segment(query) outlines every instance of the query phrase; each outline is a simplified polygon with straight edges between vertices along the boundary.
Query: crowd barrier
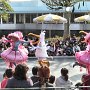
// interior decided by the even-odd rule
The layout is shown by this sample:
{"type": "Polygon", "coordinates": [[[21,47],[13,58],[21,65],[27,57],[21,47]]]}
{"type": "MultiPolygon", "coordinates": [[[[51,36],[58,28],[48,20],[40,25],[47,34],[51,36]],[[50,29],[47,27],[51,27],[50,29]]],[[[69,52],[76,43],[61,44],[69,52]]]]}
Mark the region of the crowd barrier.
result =
{"type": "Polygon", "coordinates": [[[81,86],[75,87],[76,86],[72,87],[44,87],[38,88],[40,87],[27,88],[4,88],[0,89],[1,90],[82,90],[82,88],[88,88],[88,90],[90,90],[90,86],[81,86]]]}
{"type": "MultiPolygon", "coordinates": [[[[48,59],[75,59],[75,56],[49,56],[48,59]]],[[[37,57],[30,57],[27,59],[37,59],[37,57]]]]}

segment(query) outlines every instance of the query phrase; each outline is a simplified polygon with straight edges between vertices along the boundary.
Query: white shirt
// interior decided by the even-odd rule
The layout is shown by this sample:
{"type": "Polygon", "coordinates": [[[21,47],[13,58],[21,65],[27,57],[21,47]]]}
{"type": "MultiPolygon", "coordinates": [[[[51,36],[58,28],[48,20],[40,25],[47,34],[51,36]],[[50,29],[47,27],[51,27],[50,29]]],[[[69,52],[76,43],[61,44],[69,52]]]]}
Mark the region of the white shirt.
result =
{"type": "MultiPolygon", "coordinates": [[[[63,76],[61,76],[57,78],[55,82],[55,86],[58,87],[70,87],[72,84],[73,83],[69,80],[65,81],[63,76]]],[[[58,89],[61,90],[68,90],[66,89],[58,89]]]]}

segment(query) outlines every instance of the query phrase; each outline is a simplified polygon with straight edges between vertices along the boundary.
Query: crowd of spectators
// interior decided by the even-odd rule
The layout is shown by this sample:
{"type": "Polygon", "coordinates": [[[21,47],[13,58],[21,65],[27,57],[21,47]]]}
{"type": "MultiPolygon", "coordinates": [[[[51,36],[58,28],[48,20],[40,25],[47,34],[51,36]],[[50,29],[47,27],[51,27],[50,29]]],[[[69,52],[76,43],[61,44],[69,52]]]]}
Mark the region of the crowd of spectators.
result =
{"type": "MultiPolygon", "coordinates": [[[[54,41],[46,41],[47,47],[48,47],[47,52],[49,56],[74,56],[75,54],[75,52],[82,51],[86,49],[86,44],[87,43],[83,42],[84,38],[84,35],[80,35],[82,36],[79,38],[76,37],[74,33],[70,38],[66,39],[65,41],[59,40],[58,39],[54,41]]],[[[27,55],[31,56],[35,56],[35,49],[31,47],[33,46],[29,44],[27,45],[28,44],[24,44],[24,45],[27,49],[29,52],[29,54],[27,55]]],[[[10,43],[5,43],[1,41],[0,42],[0,52],[1,52],[9,47],[10,47],[10,43]]],[[[25,36],[24,38],[27,42],[29,40],[28,36],[25,36]]],[[[33,38],[33,40],[36,40],[36,38],[33,38]]],[[[5,37],[4,35],[2,38],[5,37]]]]}
{"type": "MultiPolygon", "coordinates": [[[[56,89],[52,87],[61,87],[65,86],[68,87],[69,85],[69,88],[72,84],[72,83],[69,79],[68,72],[69,74],[68,69],[64,68],[61,69],[61,76],[60,76],[57,78],[53,75],[50,74],[50,68],[45,66],[46,67],[38,66],[34,66],[32,69],[32,74],[29,78],[27,75],[27,73],[29,70],[28,66],[25,64],[18,64],[15,68],[14,72],[12,69],[6,69],[4,75],[3,80],[1,82],[1,88],[32,88],[32,90],[54,90],[56,89]],[[44,87],[50,87],[46,89],[40,89],[44,87]]],[[[58,89],[61,90],[63,89],[58,89]]]]}
{"type": "Polygon", "coordinates": [[[3,80],[2,80],[0,85],[2,89],[7,88],[30,88],[30,90],[76,90],[75,88],[79,88],[78,90],[90,90],[88,87],[82,88],[82,87],[80,88],[78,87],[83,86],[90,86],[90,75],[84,74],[83,74],[80,82],[76,83],[74,88],[75,89],[70,89],[70,87],[74,86],[73,82],[70,80],[69,75],[69,70],[66,68],[61,68],[60,72],[59,70],[60,74],[57,78],[55,75],[51,75],[50,68],[45,66],[46,67],[38,66],[33,66],[32,71],[32,73],[29,77],[27,74],[28,70],[29,72],[29,67],[25,64],[18,64],[15,68],[15,70],[10,69],[6,69],[4,74],[3,75],[3,80]]]}
{"type": "Polygon", "coordinates": [[[86,49],[86,43],[82,41],[84,41],[84,36],[83,35],[79,38],[78,39],[75,35],[75,33],[72,37],[67,39],[68,40],[62,41],[57,39],[57,41],[56,39],[54,43],[50,43],[50,45],[49,43],[50,47],[48,51],[49,55],[54,56],[74,56],[75,54],[75,52],[82,51],[86,49]]]}

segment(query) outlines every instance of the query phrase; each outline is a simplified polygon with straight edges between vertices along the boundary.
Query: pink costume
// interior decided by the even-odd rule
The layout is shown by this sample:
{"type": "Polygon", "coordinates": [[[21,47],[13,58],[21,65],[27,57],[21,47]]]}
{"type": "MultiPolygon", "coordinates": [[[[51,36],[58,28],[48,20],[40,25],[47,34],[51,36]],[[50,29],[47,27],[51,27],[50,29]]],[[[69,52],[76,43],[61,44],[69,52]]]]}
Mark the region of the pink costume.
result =
{"type": "Polygon", "coordinates": [[[90,73],[90,33],[86,33],[85,40],[86,44],[87,42],[87,47],[85,51],[76,52],[75,56],[77,61],[81,64],[85,65],[87,69],[89,75],[90,73]]]}
{"type": "Polygon", "coordinates": [[[35,56],[39,59],[46,59],[47,56],[48,58],[47,52],[47,48],[45,42],[45,31],[41,31],[40,36],[39,42],[36,49],[35,56]]]}
{"type": "Polygon", "coordinates": [[[17,64],[26,62],[28,58],[28,52],[26,48],[21,44],[26,43],[22,38],[23,38],[23,36],[21,32],[17,31],[18,32],[10,33],[8,36],[9,39],[11,39],[6,42],[10,42],[11,46],[12,47],[10,47],[6,50],[4,50],[1,54],[2,59],[7,63],[13,63],[17,64]]]}

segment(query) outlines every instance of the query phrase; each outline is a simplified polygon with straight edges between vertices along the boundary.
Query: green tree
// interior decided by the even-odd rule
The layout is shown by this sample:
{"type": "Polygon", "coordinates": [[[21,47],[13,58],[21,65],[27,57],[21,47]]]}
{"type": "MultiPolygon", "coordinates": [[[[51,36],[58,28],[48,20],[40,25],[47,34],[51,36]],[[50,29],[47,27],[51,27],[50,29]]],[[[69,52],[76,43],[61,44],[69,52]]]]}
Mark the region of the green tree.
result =
{"type": "Polygon", "coordinates": [[[64,28],[63,39],[64,40],[68,37],[70,37],[70,27],[69,29],[70,25],[71,13],[74,12],[75,8],[74,5],[79,2],[78,7],[79,10],[80,6],[80,1],[84,2],[83,3],[83,7],[84,5],[85,0],[41,0],[42,2],[46,4],[49,8],[50,9],[58,10],[63,9],[65,10],[63,14],[63,16],[67,19],[67,23],[64,24],[64,28]],[[70,11],[66,10],[68,9],[71,8],[73,9],[70,11]]]}
{"type": "Polygon", "coordinates": [[[7,20],[9,14],[7,13],[13,11],[13,9],[11,7],[8,2],[10,1],[7,0],[0,0],[0,19],[4,18],[2,19],[7,20]]]}

